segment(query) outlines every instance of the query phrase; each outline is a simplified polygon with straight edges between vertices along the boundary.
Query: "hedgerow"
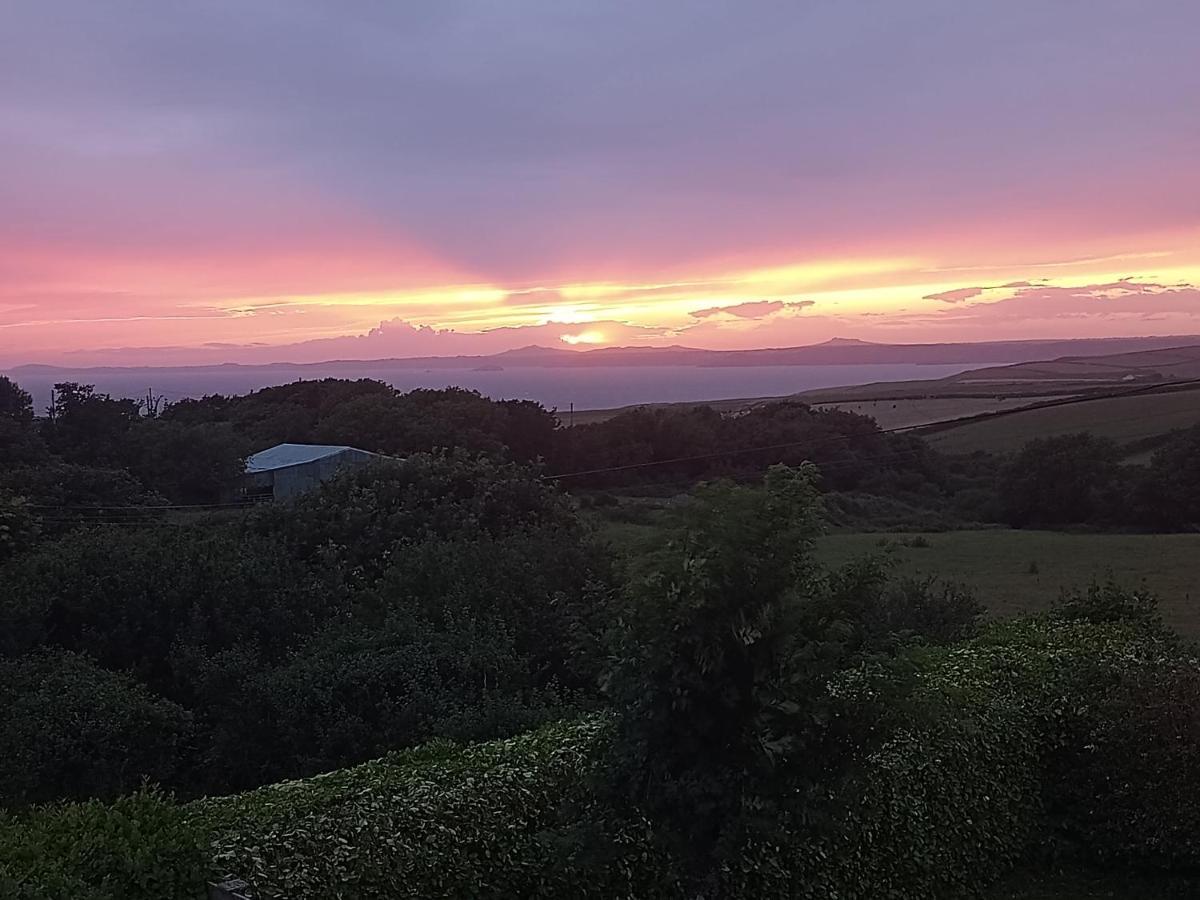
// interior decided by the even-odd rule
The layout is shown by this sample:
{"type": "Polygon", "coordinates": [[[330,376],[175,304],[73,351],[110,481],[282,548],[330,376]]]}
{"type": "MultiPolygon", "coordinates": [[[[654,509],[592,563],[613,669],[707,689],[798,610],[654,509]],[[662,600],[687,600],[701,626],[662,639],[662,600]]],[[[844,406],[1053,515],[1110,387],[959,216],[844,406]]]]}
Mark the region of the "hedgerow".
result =
{"type": "Polygon", "coordinates": [[[10,900],[106,900],[119,897],[131,900],[158,900],[202,896],[210,856],[208,836],[188,810],[153,790],[143,790],[110,803],[95,801],[47,805],[13,817],[0,814],[0,897],[10,900]]]}
{"type": "Polygon", "coordinates": [[[554,831],[579,795],[608,727],[602,718],[556,725],[517,738],[462,748],[443,742],[316,778],[266,787],[231,799],[196,803],[197,823],[215,835],[213,865],[252,882],[257,896],[302,900],[306,898],[490,897],[545,896],[647,896],[642,889],[663,867],[663,860],[654,860],[636,825],[615,836],[615,845],[632,844],[631,853],[616,852],[603,873],[589,868],[586,874],[558,863],[554,831]]]}
{"type": "MultiPolygon", "coordinates": [[[[1196,744],[1195,715],[1180,712],[1190,701],[1200,667],[1163,634],[1138,624],[1046,620],[999,625],[965,645],[915,650],[909,656],[915,686],[900,726],[870,756],[856,776],[830,788],[830,818],[809,818],[803,804],[783,813],[777,828],[755,833],[719,872],[720,891],[728,897],[881,898],[971,896],[1008,868],[1035,841],[1065,836],[1115,859],[1196,864],[1197,842],[1180,831],[1198,823],[1193,798],[1170,793],[1171,779],[1181,771],[1188,786],[1196,779],[1196,744]],[[1061,777],[1073,765],[1078,781],[1061,777]],[[1096,803],[1080,802],[1092,790],[1096,803]]],[[[591,788],[612,725],[602,717],[554,725],[514,739],[464,747],[442,742],[322,776],[179,806],[149,794],[104,804],[55,805],[0,824],[0,896],[38,898],[119,896],[136,898],[187,897],[202,881],[196,848],[203,845],[209,877],[230,871],[251,882],[258,898],[496,897],[678,897],[681,871],[640,817],[618,818],[591,788]]],[[[876,674],[863,668],[840,675],[830,690],[848,697],[877,689],[876,674]]]]}

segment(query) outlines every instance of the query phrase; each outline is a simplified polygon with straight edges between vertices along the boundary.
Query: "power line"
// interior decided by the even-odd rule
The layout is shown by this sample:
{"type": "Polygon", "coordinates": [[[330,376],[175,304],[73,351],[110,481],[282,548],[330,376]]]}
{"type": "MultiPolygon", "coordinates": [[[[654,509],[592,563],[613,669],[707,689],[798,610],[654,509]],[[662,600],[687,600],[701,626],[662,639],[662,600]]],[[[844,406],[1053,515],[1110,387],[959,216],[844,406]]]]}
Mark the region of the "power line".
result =
{"type": "Polygon", "coordinates": [[[252,501],[240,501],[238,502],[207,504],[159,504],[137,505],[105,505],[101,504],[81,505],[50,505],[28,504],[28,508],[35,509],[80,511],[126,511],[147,512],[189,510],[213,510],[242,508],[255,505],[252,501]]]}

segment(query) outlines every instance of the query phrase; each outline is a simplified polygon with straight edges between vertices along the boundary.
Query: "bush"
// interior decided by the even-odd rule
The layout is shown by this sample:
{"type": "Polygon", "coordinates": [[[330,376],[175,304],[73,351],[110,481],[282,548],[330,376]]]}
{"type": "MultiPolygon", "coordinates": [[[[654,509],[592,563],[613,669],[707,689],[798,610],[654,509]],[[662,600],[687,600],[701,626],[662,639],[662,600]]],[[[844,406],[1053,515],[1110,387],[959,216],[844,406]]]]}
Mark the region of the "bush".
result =
{"type": "Polygon", "coordinates": [[[17,900],[158,900],[202,897],[209,858],[207,835],[197,827],[188,811],[157,792],[147,789],[107,804],[98,801],[62,804],[32,810],[19,816],[0,817],[0,896],[17,900]]]}
{"type": "Polygon", "coordinates": [[[605,554],[590,545],[569,501],[528,469],[460,456],[423,456],[351,472],[301,500],[241,516],[162,522],[158,528],[83,528],[5,563],[0,594],[0,658],[20,656],[42,646],[83,654],[111,672],[127,672],[151,690],[192,711],[199,729],[194,745],[181,745],[177,768],[156,775],[180,793],[223,792],[346,765],[441,735],[472,739],[504,736],[595,704],[603,658],[601,638],[610,607],[611,579],[605,554]]]}
{"type": "Polygon", "coordinates": [[[1200,720],[1200,668],[1195,660],[1132,659],[1127,660],[1116,671],[1093,674],[1091,702],[1080,706],[1064,724],[1067,736],[1056,766],[1053,795],[1062,835],[1102,862],[1191,869],[1200,864],[1200,720]]]}
{"type": "MultiPolygon", "coordinates": [[[[1178,655],[1160,633],[1137,624],[1043,620],[993,626],[967,644],[908,651],[915,686],[898,727],[870,752],[853,780],[825,783],[832,816],[815,820],[805,799],[781,798],[774,832],[750,831],[714,875],[718,896],[866,900],[882,897],[959,897],[975,895],[1044,834],[1045,810],[1056,814],[1057,834],[1080,834],[1114,859],[1151,861],[1162,847],[1185,849],[1169,861],[1193,864],[1195,760],[1197,662],[1178,655]],[[1085,761],[1082,784],[1112,806],[1080,807],[1053,786],[1057,760],[1085,761]],[[1094,740],[1115,766],[1086,763],[1094,740]],[[1063,726],[1072,721],[1109,723],[1097,732],[1063,726]],[[1149,697],[1158,698],[1140,719],[1135,709],[1149,697]],[[1186,729],[1162,729],[1161,724],[1183,721],[1186,729]],[[1181,790],[1170,791],[1177,770],[1181,790]],[[1094,720],[1077,713],[1095,708],[1094,720]]],[[[463,748],[440,742],[327,775],[177,807],[145,794],[113,805],[54,806],[0,824],[0,855],[9,884],[48,886],[25,897],[107,896],[96,884],[121,884],[115,873],[154,871],[158,893],[131,896],[188,896],[185,887],[203,881],[195,849],[211,840],[209,874],[234,873],[252,882],[256,897],[297,900],[333,897],[680,897],[680,863],[664,853],[646,821],[635,812],[621,817],[590,790],[611,735],[610,722],[596,718],[550,726],[515,739],[463,748]]],[[[890,671],[869,665],[837,674],[828,690],[850,708],[870,700],[890,671]]]]}
{"type": "Polygon", "coordinates": [[[508,736],[564,715],[571,704],[552,683],[538,686],[528,659],[514,649],[512,636],[501,618],[456,622],[453,627],[435,627],[418,618],[396,614],[378,627],[344,626],[320,635],[280,667],[252,673],[213,707],[214,725],[209,765],[228,786],[245,788],[287,777],[314,774],[438,737],[473,740],[508,736]]]}
{"type": "MultiPolygon", "coordinates": [[[[1111,581],[1103,583],[1094,583],[1083,591],[1076,590],[1064,592],[1053,607],[1052,614],[1057,620],[1088,622],[1095,624],[1128,624],[1141,627],[1152,633],[1162,632],[1162,621],[1158,611],[1158,602],[1155,596],[1145,591],[1131,591],[1111,581]]],[[[1160,637],[1167,638],[1166,633],[1161,633],[1160,637]]]]}
{"type": "Polygon", "coordinates": [[[257,896],[295,900],[335,897],[376,898],[499,898],[539,896],[588,897],[646,896],[667,867],[639,839],[645,828],[634,821],[610,841],[615,848],[607,866],[582,869],[563,865],[550,831],[559,824],[564,800],[576,795],[607,729],[601,719],[553,726],[519,738],[461,749],[443,742],[307,781],[267,787],[232,799],[199,802],[192,807],[215,837],[215,867],[251,881],[257,896]]]}
{"type": "Polygon", "coordinates": [[[147,512],[134,508],[164,504],[165,498],[149,490],[133,476],[122,470],[46,461],[42,458],[37,465],[24,465],[0,470],[0,495],[6,493],[25,498],[39,521],[41,534],[47,537],[57,536],[83,525],[124,518],[143,518],[147,512]]]}
{"type": "Polygon", "coordinates": [[[972,637],[986,609],[969,590],[957,585],[940,582],[931,577],[911,577],[895,578],[887,560],[869,557],[848,564],[830,574],[827,598],[814,606],[817,615],[852,623],[859,636],[859,646],[875,650],[892,650],[908,642],[915,641],[936,644],[948,644],[972,637]]]}
{"type": "Polygon", "coordinates": [[[35,544],[40,533],[40,524],[23,497],[7,496],[0,491],[0,563],[26,550],[35,544]]]}
{"type": "Polygon", "coordinates": [[[181,707],[155,696],[129,677],[100,669],[84,658],[71,653],[45,650],[13,660],[0,660],[0,806],[12,807],[59,798],[111,798],[136,788],[144,778],[165,782],[173,777],[192,732],[192,717],[181,707]]]}
{"type": "Polygon", "coordinates": [[[10,562],[4,569],[5,592],[0,597],[0,654],[17,655],[39,646],[54,646],[88,655],[105,668],[130,671],[155,691],[181,702],[191,702],[199,660],[240,643],[256,647],[268,659],[282,657],[284,651],[338,611],[340,598],[336,589],[311,569],[291,559],[281,542],[212,521],[192,525],[142,529],[107,528],[78,531],[10,562]]]}

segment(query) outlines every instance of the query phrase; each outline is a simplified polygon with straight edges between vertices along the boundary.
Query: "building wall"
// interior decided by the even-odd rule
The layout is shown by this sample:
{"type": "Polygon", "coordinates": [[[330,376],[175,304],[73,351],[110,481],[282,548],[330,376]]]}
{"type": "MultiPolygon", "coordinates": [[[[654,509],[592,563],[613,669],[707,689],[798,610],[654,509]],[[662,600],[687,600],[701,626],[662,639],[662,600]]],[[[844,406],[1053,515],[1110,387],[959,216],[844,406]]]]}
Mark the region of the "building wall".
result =
{"type": "Polygon", "coordinates": [[[373,459],[375,455],[360,450],[350,449],[310,462],[272,471],[275,499],[287,499],[316,488],[323,482],[331,478],[343,467],[363,464],[373,459]]]}

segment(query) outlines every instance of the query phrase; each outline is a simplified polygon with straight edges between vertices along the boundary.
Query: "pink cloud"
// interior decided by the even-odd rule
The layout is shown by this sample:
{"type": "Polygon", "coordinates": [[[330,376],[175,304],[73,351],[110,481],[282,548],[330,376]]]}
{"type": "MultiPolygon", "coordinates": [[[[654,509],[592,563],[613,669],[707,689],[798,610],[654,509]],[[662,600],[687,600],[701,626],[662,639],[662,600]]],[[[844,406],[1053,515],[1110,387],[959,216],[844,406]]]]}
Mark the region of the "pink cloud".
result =
{"type": "Polygon", "coordinates": [[[788,309],[800,310],[814,306],[816,301],[804,300],[790,302],[761,300],[759,301],[748,301],[732,305],[710,307],[693,311],[689,314],[696,318],[707,318],[715,316],[727,315],[743,319],[759,319],[768,317],[788,309]]]}
{"type": "Polygon", "coordinates": [[[927,299],[940,300],[947,303],[959,303],[971,299],[980,295],[984,292],[985,288],[981,287],[969,287],[954,289],[925,295],[923,299],[927,299]]]}
{"type": "Polygon", "coordinates": [[[1018,320],[1025,321],[1041,319],[1188,316],[1200,315],[1200,288],[1186,283],[1171,285],[1129,280],[1078,286],[1059,286],[1037,285],[1022,287],[1011,297],[980,302],[937,313],[933,318],[944,320],[1018,320]]]}

